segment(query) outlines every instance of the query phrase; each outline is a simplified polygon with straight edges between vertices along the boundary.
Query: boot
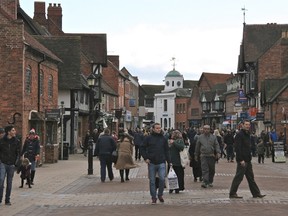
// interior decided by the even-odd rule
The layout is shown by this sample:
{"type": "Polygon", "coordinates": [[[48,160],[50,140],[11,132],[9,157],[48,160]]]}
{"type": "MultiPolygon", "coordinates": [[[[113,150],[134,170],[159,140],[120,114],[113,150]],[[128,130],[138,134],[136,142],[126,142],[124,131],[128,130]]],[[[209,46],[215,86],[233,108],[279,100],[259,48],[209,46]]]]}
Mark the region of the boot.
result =
{"type": "Polygon", "coordinates": [[[130,180],[129,177],[129,172],[130,170],[129,169],[125,169],[126,179],[124,180],[129,181],[130,180]]]}
{"type": "Polygon", "coordinates": [[[121,179],[121,182],[124,182],[124,170],[119,170],[121,179]]]}
{"type": "Polygon", "coordinates": [[[33,181],[35,176],[35,170],[34,170],[32,171],[31,172],[31,179],[30,184],[33,185],[34,185],[33,181]]]}
{"type": "Polygon", "coordinates": [[[23,188],[24,183],[24,179],[22,177],[21,179],[21,186],[19,186],[19,188],[23,188]]]}
{"type": "Polygon", "coordinates": [[[29,188],[33,188],[31,186],[31,180],[28,176],[27,179],[27,180],[29,188]]]}

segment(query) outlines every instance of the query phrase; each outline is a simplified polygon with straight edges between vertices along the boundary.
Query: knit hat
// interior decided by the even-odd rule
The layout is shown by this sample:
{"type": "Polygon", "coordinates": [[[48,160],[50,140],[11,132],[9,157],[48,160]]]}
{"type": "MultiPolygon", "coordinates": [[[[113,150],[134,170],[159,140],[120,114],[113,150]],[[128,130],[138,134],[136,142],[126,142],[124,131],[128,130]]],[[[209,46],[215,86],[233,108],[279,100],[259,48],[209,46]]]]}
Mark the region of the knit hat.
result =
{"type": "Polygon", "coordinates": [[[29,132],[29,134],[35,134],[35,129],[33,127],[29,132]]]}

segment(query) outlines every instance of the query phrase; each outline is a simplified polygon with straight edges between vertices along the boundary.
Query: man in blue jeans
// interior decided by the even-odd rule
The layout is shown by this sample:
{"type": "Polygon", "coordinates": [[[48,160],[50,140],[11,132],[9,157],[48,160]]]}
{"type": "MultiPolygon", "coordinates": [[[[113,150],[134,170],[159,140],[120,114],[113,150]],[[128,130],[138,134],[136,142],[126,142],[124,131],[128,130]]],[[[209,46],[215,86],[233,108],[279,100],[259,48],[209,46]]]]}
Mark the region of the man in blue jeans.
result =
{"type": "Polygon", "coordinates": [[[152,204],[156,204],[157,200],[156,195],[158,195],[159,202],[164,203],[163,194],[165,181],[166,165],[166,160],[170,164],[169,152],[168,141],[164,136],[161,127],[160,123],[155,123],[152,127],[152,133],[144,139],[144,141],[140,148],[141,154],[145,161],[148,165],[149,180],[150,194],[152,198],[152,204]],[[158,173],[159,179],[159,183],[158,194],[157,193],[155,181],[156,179],[156,173],[158,173]]]}
{"type": "Polygon", "coordinates": [[[0,203],[2,203],[3,193],[4,187],[5,177],[7,177],[6,191],[5,198],[5,205],[11,205],[10,198],[12,188],[12,184],[15,168],[15,164],[17,159],[19,159],[21,146],[20,142],[16,137],[16,131],[14,127],[12,126],[9,126],[5,127],[5,133],[4,137],[0,140],[0,203]]]}

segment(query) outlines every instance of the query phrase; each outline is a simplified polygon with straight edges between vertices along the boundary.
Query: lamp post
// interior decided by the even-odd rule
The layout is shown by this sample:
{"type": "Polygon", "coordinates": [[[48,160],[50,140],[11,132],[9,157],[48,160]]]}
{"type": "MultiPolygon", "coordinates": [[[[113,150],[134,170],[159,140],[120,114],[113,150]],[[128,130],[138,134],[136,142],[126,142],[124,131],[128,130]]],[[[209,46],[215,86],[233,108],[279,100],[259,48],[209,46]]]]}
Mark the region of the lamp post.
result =
{"type": "Polygon", "coordinates": [[[63,160],[64,154],[63,150],[64,152],[64,114],[65,112],[64,101],[61,101],[61,160],[63,160]]]}
{"type": "Polygon", "coordinates": [[[92,73],[87,77],[87,81],[89,88],[89,130],[90,136],[89,134],[88,149],[88,175],[93,175],[93,135],[92,137],[93,129],[93,123],[94,119],[93,117],[94,99],[94,91],[93,89],[95,85],[96,76],[92,73]]]}

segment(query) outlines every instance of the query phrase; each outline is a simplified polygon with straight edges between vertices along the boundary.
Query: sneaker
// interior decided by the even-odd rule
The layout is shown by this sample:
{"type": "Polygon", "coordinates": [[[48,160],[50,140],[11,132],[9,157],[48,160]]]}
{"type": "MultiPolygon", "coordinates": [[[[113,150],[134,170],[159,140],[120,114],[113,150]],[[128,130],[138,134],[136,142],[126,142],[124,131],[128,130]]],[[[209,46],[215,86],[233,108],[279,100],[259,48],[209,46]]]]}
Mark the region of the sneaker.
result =
{"type": "Polygon", "coordinates": [[[209,187],[213,187],[213,184],[211,183],[208,184],[209,187]]]}
{"type": "Polygon", "coordinates": [[[152,200],[151,204],[154,205],[156,204],[157,200],[156,198],[152,198],[152,200]]]}
{"type": "Polygon", "coordinates": [[[6,204],[5,205],[11,206],[11,202],[9,201],[4,203],[6,204]]]}
{"type": "Polygon", "coordinates": [[[164,200],[162,196],[159,196],[158,198],[160,202],[160,203],[164,203],[164,200]]]}

